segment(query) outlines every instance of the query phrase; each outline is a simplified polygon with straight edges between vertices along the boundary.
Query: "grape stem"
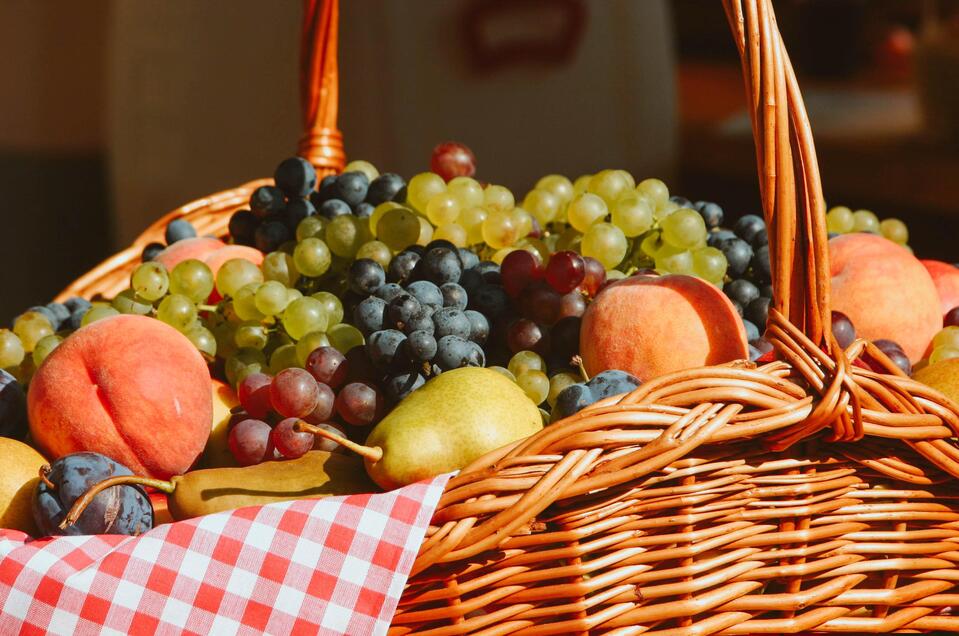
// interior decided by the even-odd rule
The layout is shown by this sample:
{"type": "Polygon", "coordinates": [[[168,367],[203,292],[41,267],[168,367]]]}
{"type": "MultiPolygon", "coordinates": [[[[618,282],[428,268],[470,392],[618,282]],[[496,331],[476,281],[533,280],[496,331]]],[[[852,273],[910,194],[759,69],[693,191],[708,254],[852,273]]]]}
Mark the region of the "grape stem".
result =
{"type": "Polygon", "coordinates": [[[99,493],[111,487],[121,485],[138,485],[151,487],[169,494],[174,492],[176,485],[172,482],[133,475],[122,475],[105,479],[92,486],[80,497],[74,503],[63,520],[59,525],[60,529],[65,529],[74,525],[87,507],[99,493]]]}
{"type": "Polygon", "coordinates": [[[312,425],[299,419],[294,426],[294,430],[298,432],[309,432],[323,437],[339,444],[364,458],[366,460],[374,464],[382,459],[383,453],[382,448],[375,446],[373,447],[357,444],[346,438],[323,428],[312,425]]]}
{"type": "Polygon", "coordinates": [[[197,310],[201,311],[214,312],[214,313],[218,310],[217,306],[206,304],[197,304],[197,310]]]}
{"type": "Polygon", "coordinates": [[[590,378],[586,370],[582,359],[580,355],[576,355],[571,358],[571,362],[572,366],[576,367],[584,381],[585,382],[589,382],[590,378]]]}
{"type": "Polygon", "coordinates": [[[49,464],[45,464],[40,467],[39,472],[39,479],[51,490],[56,490],[57,488],[53,482],[49,480],[48,476],[51,471],[51,467],[49,464]]]}

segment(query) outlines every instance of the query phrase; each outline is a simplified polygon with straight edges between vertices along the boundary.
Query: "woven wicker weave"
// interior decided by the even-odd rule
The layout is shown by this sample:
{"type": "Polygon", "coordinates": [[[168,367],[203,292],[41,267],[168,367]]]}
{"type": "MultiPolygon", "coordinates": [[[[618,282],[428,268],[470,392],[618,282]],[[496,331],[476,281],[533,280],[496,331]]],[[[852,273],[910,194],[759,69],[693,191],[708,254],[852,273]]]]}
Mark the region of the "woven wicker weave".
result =
{"type": "MultiPolygon", "coordinates": [[[[809,123],[769,0],[723,0],[742,60],[755,136],[763,205],[769,231],[775,298],[767,332],[780,360],[757,368],[748,362],[678,372],[650,381],[631,394],[602,401],[540,433],[480,459],[448,483],[395,616],[391,634],[575,634],[658,635],[959,630],[959,616],[949,615],[959,603],[959,470],[959,406],[904,375],[870,344],[859,340],[843,352],[825,326],[829,324],[829,270],[822,194],[809,123]]],[[[342,147],[335,133],[335,67],[336,0],[307,0],[304,89],[307,130],[301,149],[324,169],[342,165],[342,147]]],[[[122,286],[144,243],[158,237],[169,216],[151,228],[135,245],[78,281],[67,293],[113,294],[122,286]]],[[[204,231],[223,231],[229,214],[246,200],[253,183],[177,209],[204,231]]]]}

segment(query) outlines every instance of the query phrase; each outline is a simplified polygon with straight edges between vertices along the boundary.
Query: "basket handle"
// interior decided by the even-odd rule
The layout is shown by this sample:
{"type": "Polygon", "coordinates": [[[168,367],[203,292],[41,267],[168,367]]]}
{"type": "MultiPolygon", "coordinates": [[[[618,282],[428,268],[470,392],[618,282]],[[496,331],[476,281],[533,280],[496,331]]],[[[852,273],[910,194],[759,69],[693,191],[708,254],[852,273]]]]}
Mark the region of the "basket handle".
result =
{"type": "Polygon", "coordinates": [[[303,0],[303,21],[301,37],[300,66],[300,95],[304,132],[299,143],[298,154],[311,162],[316,168],[320,176],[341,172],[345,164],[345,154],[342,134],[337,125],[339,91],[337,50],[338,40],[339,0],[303,0]]]}
{"type": "Polygon", "coordinates": [[[773,307],[813,341],[834,355],[841,355],[832,337],[829,301],[830,283],[825,207],[817,159],[809,121],[793,68],[780,35],[770,0],[722,0],[741,59],[757,156],[761,196],[768,233],[774,296],[773,307]]]}

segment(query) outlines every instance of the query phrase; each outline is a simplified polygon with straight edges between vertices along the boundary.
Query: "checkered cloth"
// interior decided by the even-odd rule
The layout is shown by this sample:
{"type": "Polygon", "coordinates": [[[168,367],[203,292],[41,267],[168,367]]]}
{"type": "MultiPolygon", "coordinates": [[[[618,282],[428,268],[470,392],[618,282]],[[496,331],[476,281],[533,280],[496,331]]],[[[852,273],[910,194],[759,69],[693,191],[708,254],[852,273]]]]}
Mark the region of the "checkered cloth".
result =
{"type": "Polygon", "coordinates": [[[387,493],[294,501],[251,507],[157,527],[139,538],[110,535],[31,539],[19,531],[0,530],[0,634],[236,634],[385,634],[423,536],[449,475],[387,493]]]}

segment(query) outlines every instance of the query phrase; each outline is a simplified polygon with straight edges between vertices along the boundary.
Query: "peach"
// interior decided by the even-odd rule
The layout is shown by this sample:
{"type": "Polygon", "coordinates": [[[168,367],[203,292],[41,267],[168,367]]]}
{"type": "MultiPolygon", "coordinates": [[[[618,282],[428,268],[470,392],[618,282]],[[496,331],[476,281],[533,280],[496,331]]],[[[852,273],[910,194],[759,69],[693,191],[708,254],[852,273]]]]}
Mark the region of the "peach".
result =
{"type": "Polygon", "coordinates": [[[229,245],[217,239],[206,237],[195,237],[176,242],[165,249],[155,258],[169,271],[181,262],[190,259],[195,259],[206,263],[215,274],[223,263],[234,258],[244,258],[258,265],[262,263],[264,256],[262,252],[252,247],[237,245],[229,245]]]}
{"type": "Polygon", "coordinates": [[[878,235],[857,233],[838,236],[829,241],[832,309],[846,314],[854,324],[858,336],[869,340],[889,339],[898,343],[913,364],[921,359],[933,336],[942,328],[943,316],[939,295],[928,271],[908,250],[878,235]]]}
{"type": "Polygon", "coordinates": [[[591,376],[608,369],[617,369],[629,372],[644,381],[672,371],[748,358],[747,336],[742,322],[730,300],[716,286],[696,277],[684,275],[634,276],[611,285],[600,292],[584,314],[580,337],[580,353],[587,371],[591,376]]]}
{"type": "Polygon", "coordinates": [[[28,392],[28,410],[31,436],[39,449],[51,459],[79,451],[95,451],[111,457],[141,475],[165,479],[188,470],[201,455],[211,431],[213,413],[210,373],[201,355],[185,336],[159,320],[135,315],[120,315],[94,322],[71,335],[47,358],[35,373],[28,392]]]}
{"type": "Polygon", "coordinates": [[[929,273],[931,277],[939,295],[942,314],[944,315],[954,308],[959,306],[959,268],[945,262],[934,260],[922,260],[920,261],[929,273]]]}

